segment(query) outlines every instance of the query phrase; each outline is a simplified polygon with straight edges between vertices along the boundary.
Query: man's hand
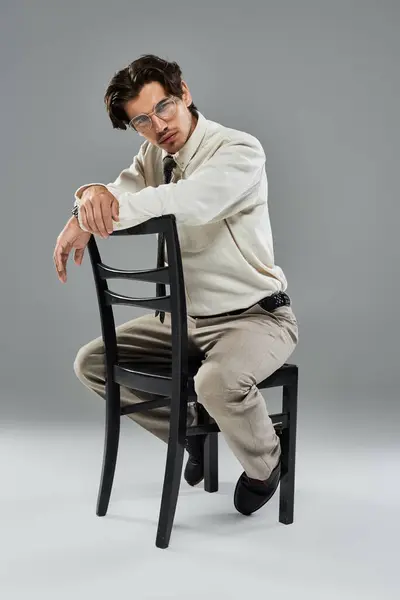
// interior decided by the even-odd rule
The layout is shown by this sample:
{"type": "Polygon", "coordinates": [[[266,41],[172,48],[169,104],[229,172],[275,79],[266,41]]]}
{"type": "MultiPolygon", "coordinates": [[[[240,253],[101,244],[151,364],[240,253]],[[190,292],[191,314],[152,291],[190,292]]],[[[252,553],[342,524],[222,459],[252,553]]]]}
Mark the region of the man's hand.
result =
{"type": "Polygon", "coordinates": [[[67,223],[61,232],[58,237],[53,256],[54,261],[58,277],[61,282],[65,283],[67,279],[66,266],[70,252],[75,247],[74,261],[77,265],[81,265],[82,263],[85,247],[86,247],[92,234],[84,231],[80,227],[78,221],[74,215],[67,223]]]}
{"type": "Polygon", "coordinates": [[[82,194],[80,204],[80,216],[82,224],[88,231],[106,238],[113,232],[113,225],[112,220],[116,221],[119,220],[119,204],[117,199],[103,186],[94,185],[85,189],[82,194]]]}

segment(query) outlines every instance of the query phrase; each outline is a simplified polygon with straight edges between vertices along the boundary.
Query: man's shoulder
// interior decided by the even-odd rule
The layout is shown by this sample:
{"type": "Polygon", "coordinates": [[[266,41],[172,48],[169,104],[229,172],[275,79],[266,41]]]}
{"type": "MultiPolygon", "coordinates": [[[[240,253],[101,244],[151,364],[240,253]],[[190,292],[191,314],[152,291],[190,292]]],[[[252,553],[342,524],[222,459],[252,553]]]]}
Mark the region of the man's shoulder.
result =
{"type": "Polygon", "coordinates": [[[205,138],[211,141],[214,141],[220,145],[234,143],[250,145],[255,147],[263,152],[264,151],[260,140],[254,135],[246,131],[240,129],[227,126],[219,122],[207,119],[207,130],[205,138]]]}

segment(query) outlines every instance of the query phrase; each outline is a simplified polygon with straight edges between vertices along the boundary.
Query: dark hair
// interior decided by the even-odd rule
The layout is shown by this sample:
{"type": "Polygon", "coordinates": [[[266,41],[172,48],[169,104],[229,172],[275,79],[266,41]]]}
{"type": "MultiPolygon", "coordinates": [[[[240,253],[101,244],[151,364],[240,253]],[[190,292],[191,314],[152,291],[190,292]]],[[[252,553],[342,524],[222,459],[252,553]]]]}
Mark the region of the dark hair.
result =
{"type": "MultiPolygon", "coordinates": [[[[128,101],[137,97],[145,84],[150,82],[157,81],[162,84],[167,94],[182,98],[183,94],[182,86],[181,69],[176,62],[169,62],[155,55],[149,54],[140,57],[121,70],[115,73],[108,86],[104,98],[106,108],[114,128],[125,130],[129,121],[123,105],[128,101]]],[[[198,110],[193,101],[188,108],[191,113],[196,116],[198,115],[198,110]]]]}

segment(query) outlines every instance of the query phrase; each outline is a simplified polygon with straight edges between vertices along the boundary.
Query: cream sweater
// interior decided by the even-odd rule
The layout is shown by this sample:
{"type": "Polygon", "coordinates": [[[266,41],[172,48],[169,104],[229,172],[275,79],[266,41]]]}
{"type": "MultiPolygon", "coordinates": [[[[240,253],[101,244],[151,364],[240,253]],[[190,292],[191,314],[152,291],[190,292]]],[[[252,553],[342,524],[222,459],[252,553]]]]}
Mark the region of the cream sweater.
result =
{"type": "MultiPolygon", "coordinates": [[[[169,214],[175,214],[180,244],[186,291],[187,313],[192,316],[215,314],[251,306],[269,294],[287,289],[287,281],[282,269],[274,263],[273,240],[268,208],[268,186],[265,165],[265,155],[261,143],[252,135],[209,120],[200,112],[197,124],[192,134],[180,151],[173,155],[177,164],[170,184],[164,184],[162,159],[168,152],[146,141],[141,146],[131,165],[120,172],[115,181],[104,186],[118,199],[120,222],[113,222],[115,230],[129,228],[151,218],[169,214]]],[[[105,185],[93,183],[81,186],[75,193],[75,203],[79,205],[81,193],[90,185],[105,185]]],[[[79,216],[80,227],[84,228],[79,216]]]]}

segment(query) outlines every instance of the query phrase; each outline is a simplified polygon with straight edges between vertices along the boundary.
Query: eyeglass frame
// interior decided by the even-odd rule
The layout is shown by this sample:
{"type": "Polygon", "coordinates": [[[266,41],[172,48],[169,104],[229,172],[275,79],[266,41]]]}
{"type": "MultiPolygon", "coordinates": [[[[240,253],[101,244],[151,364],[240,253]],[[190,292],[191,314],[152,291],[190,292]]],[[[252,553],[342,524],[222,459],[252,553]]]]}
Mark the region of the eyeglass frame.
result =
{"type": "MultiPolygon", "coordinates": [[[[151,118],[152,115],[156,114],[156,108],[158,104],[167,100],[172,99],[175,105],[175,111],[171,118],[176,115],[177,105],[177,101],[181,99],[173,95],[169,95],[154,104],[153,109],[150,113],[141,113],[137,115],[130,120],[128,124],[128,128],[129,128],[140,134],[143,133],[136,129],[133,125],[131,125],[132,121],[142,116],[149,117],[150,119],[150,127],[145,131],[150,131],[153,127],[153,122],[151,118]]],[[[160,117],[158,117],[162,120],[166,120],[160,117]]]]}

